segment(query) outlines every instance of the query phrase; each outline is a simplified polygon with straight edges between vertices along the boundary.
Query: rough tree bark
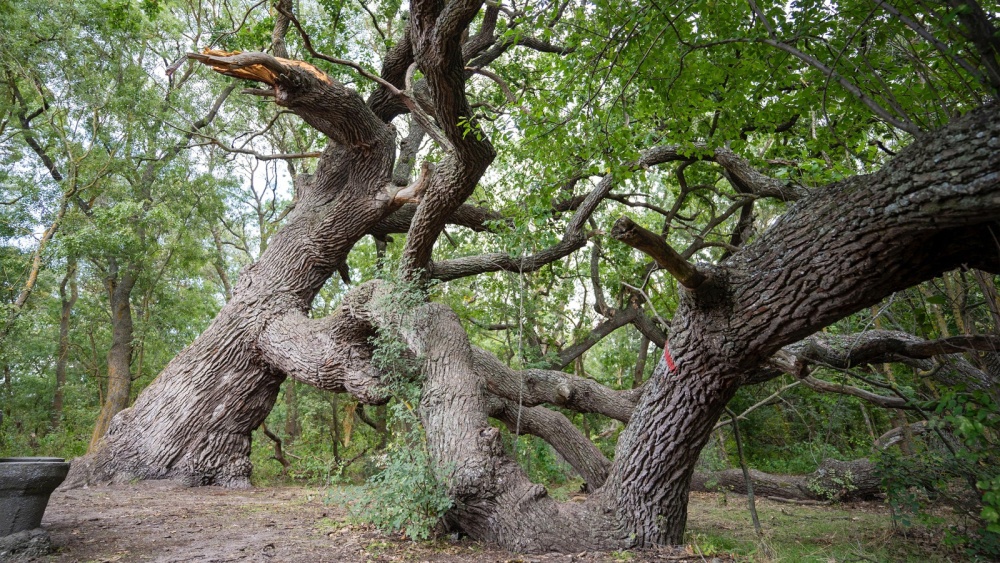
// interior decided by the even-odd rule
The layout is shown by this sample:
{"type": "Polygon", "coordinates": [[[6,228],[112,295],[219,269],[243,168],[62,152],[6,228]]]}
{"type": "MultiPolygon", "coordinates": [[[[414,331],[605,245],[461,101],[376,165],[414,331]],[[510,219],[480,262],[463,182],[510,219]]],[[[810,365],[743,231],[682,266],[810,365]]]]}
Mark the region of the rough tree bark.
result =
{"type": "Polygon", "coordinates": [[[135,478],[176,478],[192,484],[249,485],[249,433],[260,425],[273,405],[279,384],[287,375],[334,392],[350,391],[366,402],[378,402],[381,396],[372,386],[376,373],[367,364],[367,328],[358,323],[344,323],[345,314],[312,322],[305,314],[316,293],[343,260],[356,241],[397,207],[388,188],[394,153],[394,130],[377,118],[356,93],[310,69],[284,64],[266,54],[233,57],[256,71],[270,74],[278,103],[300,113],[308,122],[333,139],[312,179],[304,181],[299,203],[282,230],[275,234],[260,260],[242,272],[232,297],[207,330],[171,362],[132,407],[119,414],[94,452],[75,465],[69,484],[95,480],[125,480],[135,478]],[[303,359],[284,347],[292,334],[316,337],[300,343],[325,370],[304,369],[303,359]]]}
{"type": "MultiPolygon", "coordinates": [[[[426,304],[415,310],[413,326],[403,326],[377,305],[388,284],[368,283],[351,290],[336,315],[311,320],[306,312],[320,287],[338,268],[355,242],[406,203],[415,203],[402,260],[403,274],[416,281],[428,275],[444,279],[524,266],[524,258],[484,257],[434,264],[430,253],[445,224],[454,218],[493,159],[493,149],[480,131],[468,132],[458,125],[471,114],[464,92],[466,57],[487,56],[497,11],[489,7],[478,31],[463,45],[460,40],[482,7],[481,1],[413,1],[406,36],[388,55],[378,91],[368,101],[308,64],[257,53],[207,53],[191,56],[225,74],[266,83],[274,99],[331,139],[314,175],[302,183],[299,202],[258,263],[244,270],[230,300],[203,335],[175,358],[130,409],[116,416],[101,446],[73,469],[70,482],[172,477],[194,484],[247,485],[249,437],[271,408],[280,382],[287,377],[375,404],[383,399],[368,340],[376,327],[394,329],[423,362],[426,378],[420,410],[430,449],[455,502],[447,520],[476,538],[519,551],[611,549],[682,542],[689,485],[697,458],[727,403],[741,385],[773,376],[766,363],[782,348],[899,290],[964,264],[994,272],[1000,270],[987,228],[1000,217],[1000,114],[991,106],[969,113],[932,135],[920,137],[880,172],[803,192],[742,169],[743,162],[727,151],[715,151],[713,159],[737,178],[746,193],[800,200],[766,232],[717,266],[696,265],[659,244],[642,246],[685,285],[662,358],[643,388],[616,393],[554,371],[512,372],[472,346],[455,313],[441,304],[426,304]],[[556,503],[502,450],[498,431],[487,423],[490,412],[510,424],[509,402],[526,397],[628,419],[610,467],[579,447],[573,464],[601,486],[583,503],[556,503]],[[387,122],[405,110],[433,112],[420,123],[444,147],[445,159],[402,190],[392,182],[396,135],[387,122]],[[420,86],[403,92],[411,62],[424,73],[420,86]]],[[[580,203],[564,241],[545,252],[550,262],[587,243],[582,227],[613,184],[610,174],[580,203]]],[[[677,158],[677,150],[663,148],[646,155],[652,161],[677,158]]],[[[555,442],[566,446],[578,438],[569,431],[555,442]]],[[[558,434],[553,420],[540,433],[558,434]]],[[[539,252],[527,266],[542,264],[539,252]]]]}

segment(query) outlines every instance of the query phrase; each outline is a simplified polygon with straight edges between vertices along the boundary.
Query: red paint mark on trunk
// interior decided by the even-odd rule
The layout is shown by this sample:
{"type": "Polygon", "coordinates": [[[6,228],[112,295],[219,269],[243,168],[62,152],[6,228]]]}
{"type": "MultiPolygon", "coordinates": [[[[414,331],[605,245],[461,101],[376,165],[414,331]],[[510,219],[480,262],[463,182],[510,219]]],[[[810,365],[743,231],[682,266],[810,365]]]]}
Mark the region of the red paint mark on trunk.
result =
{"type": "Polygon", "coordinates": [[[668,371],[674,371],[676,368],[674,361],[669,351],[667,343],[665,341],[664,348],[664,354],[663,356],[668,368],[668,371]]]}

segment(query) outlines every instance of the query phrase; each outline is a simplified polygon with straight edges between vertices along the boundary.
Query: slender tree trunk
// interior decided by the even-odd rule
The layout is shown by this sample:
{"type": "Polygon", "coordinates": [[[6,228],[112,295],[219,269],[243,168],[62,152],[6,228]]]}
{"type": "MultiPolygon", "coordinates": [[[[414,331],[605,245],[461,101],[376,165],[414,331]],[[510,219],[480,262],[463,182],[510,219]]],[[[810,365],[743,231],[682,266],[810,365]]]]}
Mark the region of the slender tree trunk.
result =
{"type": "Polygon", "coordinates": [[[376,450],[382,450],[386,447],[389,438],[388,425],[388,408],[384,405],[380,405],[375,408],[375,429],[379,439],[376,450]]]}
{"type": "Polygon", "coordinates": [[[114,416],[129,406],[132,379],[131,368],[133,349],[133,321],[131,305],[131,294],[137,279],[131,270],[127,270],[119,276],[116,261],[111,259],[112,266],[110,274],[106,281],[110,304],[112,333],[112,343],[107,354],[108,375],[107,390],[88,448],[88,452],[95,450],[106,433],[114,416]]]}
{"type": "Polygon", "coordinates": [[[346,405],[342,424],[343,434],[343,444],[345,448],[350,446],[352,439],[354,419],[356,410],[358,406],[357,402],[351,401],[346,405]]]}
{"type": "Polygon", "coordinates": [[[67,271],[60,285],[60,291],[61,307],[59,337],[56,370],[56,379],[51,411],[51,425],[53,429],[57,428],[60,424],[63,412],[64,391],[69,353],[69,339],[70,317],[72,309],[78,297],[78,292],[76,282],[76,257],[70,256],[67,262],[67,271]],[[67,284],[71,288],[67,297],[67,284]]]}
{"type": "Polygon", "coordinates": [[[285,385],[285,402],[286,412],[285,431],[286,439],[289,444],[293,443],[300,433],[297,394],[295,380],[289,380],[285,385]]]}
{"type": "Polygon", "coordinates": [[[332,442],[334,462],[339,464],[341,460],[340,455],[341,437],[339,415],[339,396],[335,393],[331,393],[329,397],[329,404],[331,408],[331,416],[329,424],[332,442]]]}
{"type": "Polygon", "coordinates": [[[9,416],[11,412],[11,399],[13,398],[12,383],[12,371],[9,363],[3,363],[3,391],[6,397],[3,408],[4,414],[9,416]]]}

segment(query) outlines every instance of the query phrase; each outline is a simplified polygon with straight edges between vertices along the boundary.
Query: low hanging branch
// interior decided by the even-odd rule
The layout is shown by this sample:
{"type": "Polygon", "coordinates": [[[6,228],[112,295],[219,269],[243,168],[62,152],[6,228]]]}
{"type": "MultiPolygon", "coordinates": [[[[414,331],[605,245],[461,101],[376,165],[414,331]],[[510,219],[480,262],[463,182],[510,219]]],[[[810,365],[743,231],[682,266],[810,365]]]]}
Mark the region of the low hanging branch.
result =
{"type": "Polygon", "coordinates": [[[840,370],[871,364],[899,362],[927,371],[931,377],[948,385],[962,385],[971,389],[989,389],[995,385],[994,379],[962,357],[960,353],[979,352],[991,352],[1000,348],[1000,338],[989,335],[964,335],[932,340],[925,340],[903,332],[882,330],[873,330],[858,334],[839,335],[831,334],[817,334],[785,348],[783,352],[786,357],[775,356],[774,365],[789,373],[803,375],[810,364],[817,364],[840,370]]]}
{"type": "Polygon", "coordinates": [[[857,397],[870,403],[884,408],[903,409],[908,409],[913,408],[909,401],[901,397],[894,397],[884,396],[856,387],[840,383],[833,383],[816,378],[812,376],[808,376],[802,379],[803,383],[814,390],[824,392],[830,392],[857,397]]]}
{"type": "Polygon", "coordinates": [[[697,290],[708,278],[692,264],[686,260],[661,237],[635,223],[629,217],[622,217],[615,222],[610,234],[616,239],[652,257],[660,267],[668,271],[686,288],[690,290],[697,290]]]}
{"type": "Polygon", "coordinates": [[[629,422],[642,391],[635,389],[615,390],[589,379],[555,370],[531,369],[514,371],[488,352],[473,346],[472,351],[472,364],[478,375],[483,377],[489,392],[499,397],[514,401],[523,406],[530,407],[546,403],[582,413],[599,413],[622,422],[629,422]]]}
{"type": "Polygon", "coordinates": [[[543,406],[525,407],[512,400],[495,397],[489,397],[489,416],[505,424],[511,432],[521,435],[534,435],[549,443],[584,479],[588,488],[592,490],[601,486],[607,478],[611,463],[591,441],[563,414],[543,406]]]}

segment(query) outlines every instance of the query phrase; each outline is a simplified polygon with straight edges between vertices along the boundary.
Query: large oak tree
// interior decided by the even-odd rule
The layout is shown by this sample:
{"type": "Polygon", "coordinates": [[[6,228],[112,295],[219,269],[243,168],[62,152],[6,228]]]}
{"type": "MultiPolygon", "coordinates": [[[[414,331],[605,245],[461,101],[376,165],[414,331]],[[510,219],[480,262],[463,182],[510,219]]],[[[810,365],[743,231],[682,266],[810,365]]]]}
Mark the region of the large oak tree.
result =
{"type": "MultiPolygon", "coordinates": [[[[223,74],[263,84],[247,93],[269,97],[329,139],[313,173],[296,178],[296,204],[258,261],[243,271],[230,299],[209,328],[173,360],[130,409],[118,413],[98,449],[74,464],[72,482],[170,478],[196,485],[248,486],[250,434],[268,414],[286,377],[373,404],[386,400],[372,337],[389,332],[421,363],[424,379],[420,411],[430,450],[454,501],[447,520],[474,537],[520,551],[611,549],[681,542],[690,481],[698,455],[736,390],[804,367],[823,346],[795,344],[902,289],[960,267],[1000,272],[995,223],[1000,214],[1000,115],[994,101],[1000,82],[994,14],[970,0],[924,12],[904,3],[696,3],[689,7],[570,2],[524,7],[476,0],[413,0],[405,26],[385,54],[380,75],[313,50],[288,1],[275,5],[274,53],[206,51],[190,57],[223,74]],[[667,332],[651,318],[640,278],[615,308],[600,297],[596,309],[606,320],[576,347],[565,347],[551,366],[560,368],[610,331],[630,323],[664,350],[650,379],[640,389],[618,390],[554,369],[514,369],[471,342],[456,312],[436,301],[401,310],[400,287],[506,271],[525,273],[562,259],[603,237],[605,248],[623,243],[641,251],[678,281],[680,298],[667,332]],[[517,158],[544,163],[565,180],[558,197],[543,213],[568,217],[562,238],[524,250],[434,260],[434,247],[451,223],[481,231],[516,228],[495,212],[469,203],[474,192],[502,185],[489,170],[510,170],[517,158]],[[584,503],[556,503],[505,453],[491,417],[548,440],[587,480],[593,492],[584,503]],[[402,282],[371,281],[353,288],[334,315],[312,319],[310,305],[328,279],[343,269],[354,246],[368,234],[383,242],[393,233],[406,233],[397,267],[402,282]],[[659,167],[676,173],[678,192],[664,207],[645,202],[664,224],[656,233],[623,216],[612,225],[597,225],[598,210],[617,204],[640,206],[635,196],[614,191],[623,185],[642,191],[659,167]],[[874,172],[808,177],[789,158],[773,159],[770,176],[759,168],[775,136],[799,127],[802,162],[831,158],[810,142],[824,135],[854,169],[874,172]],[[627,423],[611,463],[560,414],[544,404],[605,415],[627,423]],[[685,250],[675,250],[676,231],[690,224],[682,212],[694,196],[721,208],[685,250]],[[345,65],[376,85],[366,99],[317,65],[345,65]],[[281,57],[289,27],[300,32],[311,63],[281,57]],[[422,134],[434,142],[428,161],[416,167],[422,134]],[[762,208],[773,216],[755,236],[755,212],[762,208]],[[491,97],[473,83],[486,77],[498,89],[491,97]]],[[[935,353],[892,335],[877,335],[898,355],[935,353]]],[[[595,278],[599,277],[600,248],[593,254],[595,278]]]]}

